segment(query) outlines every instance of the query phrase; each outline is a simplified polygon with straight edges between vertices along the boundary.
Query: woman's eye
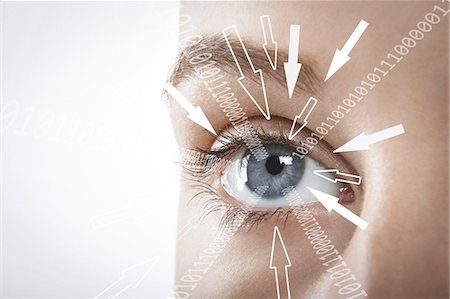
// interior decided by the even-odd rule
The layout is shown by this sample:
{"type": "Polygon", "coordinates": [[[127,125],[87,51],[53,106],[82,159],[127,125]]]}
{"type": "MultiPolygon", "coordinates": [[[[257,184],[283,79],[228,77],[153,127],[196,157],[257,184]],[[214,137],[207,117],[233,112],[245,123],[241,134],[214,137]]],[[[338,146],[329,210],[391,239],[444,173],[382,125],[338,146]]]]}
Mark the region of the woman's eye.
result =
{"type": "Polygon", "coordinates": [[[231,156],[230,161],[221,174],[221,184],[226,193],[241,204],[245,204],[254,194],[254,190],[266,190],[263,194],[258,196],[259,200],[253,206],[257,208],[265,208],[269,209],[280,208],[289,206],[288,202],[284,197],[282,191],[287,188],[293,187],[300,195],[304,203],[310,203],[318,201],[311,194],[306,187],[311,187],[334,196],[338,196],[342,185],[331,183],[312,173],[316,170],[321,170],[326,169],[321,166],[319,162],[310,157],[306,156],[302,159],[292,153],[296,150],[287,144],[275,143],[270,143],[264,145],[268,154],[267,158],[259,161],[252,155],[248,149],[240,149],[231,156]]]}

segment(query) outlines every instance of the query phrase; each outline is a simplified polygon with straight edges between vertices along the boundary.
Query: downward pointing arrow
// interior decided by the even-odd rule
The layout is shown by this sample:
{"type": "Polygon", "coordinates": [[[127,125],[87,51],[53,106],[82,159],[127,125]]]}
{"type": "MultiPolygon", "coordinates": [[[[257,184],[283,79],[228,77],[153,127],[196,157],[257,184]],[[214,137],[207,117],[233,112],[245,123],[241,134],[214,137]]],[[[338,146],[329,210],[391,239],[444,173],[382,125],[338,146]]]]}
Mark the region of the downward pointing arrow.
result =
{"type": "Polygon", "coordinates": [[[360,228],[364,230],[367,228],[368,224],[367,222],[340,204],[338,202],[339,198],[333,196],[314,189],[309,187],[307,187],[310,192],[316,197],[327,210],[329,213],[333,210],[360,228]]]}
{"type": "Polygon", "coordinates": [[[284,64],[286,78],[289,96],[291,100],[296,84],[300,71],[302,64],[298,63],[299,45],[300,29],[300,25],[290,25],[290,36],[289,47],[288,62],[284,64]]]}
{"type": "Polygon", "coordinates": [[[369,135],[362,133],[346,143],[340,147],[333,151],[333,153],[346,152],[362,150],[369,150],[371,145],[378,142],[400,135],[404,133],[404,128],[402,124],[400,124],[389,128],[369,135]]]}
{"type": "Polygon", "coordinates": [[[255,69],[250,57],[244,44],[235,25],[233,25],[222,30],[223,35],[231,52],[236,65],[240,74],[240,78],[238,78],[238,82],[250,98],[267,120],[271,119],[263,74],[262,69],[255,69]],[[231,45],[233,38],[239,40],[239,44],[237,45],[238,51],[245,54],[246,59],[236,56],[235,51],[231,45]],[[250,68],[253,78],[246,77],[242,68],[241,67],[250,68]],[[254,86],[255,81],[260,83],[258,88],[252,89],[248,87],[254,86]],[[260,103],[264,103],[264,107],[261,107],[260,103]]]}
{"type": "Polygon", "coordinates": [[[317,103],[317,101],[314,97],[310,97],[309,99],[302,110],[299,114],[295,116],[293,121],[289,135],[289,140],[291,140],[306,126],[308,122],[307,120],[309,117],[314,108],[317,103]],[[297,122],[301,124],[301,127],[294,132],[295,126],[297,122]]]}
{"type": "Polygon", "coordinates": [[[277,298],[281,299],[281,292],[279,280],[279,274],[278,268],[284,267],[284,270],[286,286],[287,298],[289,299],[291,298],[289,281],[288,271],[288,267],[291,267],[291,262],[289,257],[283,240],[280,232],[277,226],[274,227],[272,246],[271,252],[270,263],[269,268],[275,270],[275,278],[277,290],[277,298]]]}
{"type": "Polygon", "coordinates": [[[351,59],[346,53],[338,49],[336,49],[334,56],[327,74],[325,80],[326,81],[336,72],[351,59]]]}
{"type": "Polygon", "coordinates": [[[274,41],[271,24],[269,15],[265,15],[260,17],[261,24],[263,33],[264,42],[263,44],[263,48],[268,59],[274,71],[275,69],[276,71],[277,63],[277,43],[278,42],[274,41]],[[273,59],[270,55],[269,51],[272,50],[272,48],[274,52],[274,56],[273,59]],[[267,36],[267,32],[270,37],[270,45],[267,36]]]}
{"type": "Polygon", "coordinates": [[[194,107],[175,87],[169,82],[163,88],[188,112],[188,118],[199,125],[215,135],[217,134],[202,110],[200,106],[194,107]]]}
{"type": "Polygon", "coordinates": [[[362,35],[369,24],[365,20],[361,20],[356,28],[341,50],[337,49],[335,53],[329,69],[327,74],[325,80],[326,81],[336,72],[344,65],[350,60],[349,54],[352,49],[356,44],[359,39],[362,35]]]}
{"type": "Polygon", "coordinates": [[[199,105],[194,110],[189,113],[188,118],[199,125],[215,135],[217,135],[217,134],[212,126],[206,116],[199,105]]]}

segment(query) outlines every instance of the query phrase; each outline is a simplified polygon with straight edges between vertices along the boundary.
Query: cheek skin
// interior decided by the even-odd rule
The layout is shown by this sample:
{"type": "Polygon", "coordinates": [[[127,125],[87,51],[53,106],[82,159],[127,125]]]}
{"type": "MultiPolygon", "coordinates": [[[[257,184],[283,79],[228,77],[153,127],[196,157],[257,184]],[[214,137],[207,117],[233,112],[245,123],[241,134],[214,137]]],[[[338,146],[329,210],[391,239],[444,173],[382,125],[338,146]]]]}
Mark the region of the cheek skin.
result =
{"type": "MultiPolygon", "coordinates": [[[[448,219],[449,204],[448,199],[448,90],[448,75],[441,68],[442,63],[431,63],[427,61],[417,60],[406,64],[384,84],[398,84],[394,88],[384,85],[360,108],[360,112],[354,116],[354,122],[366,128],[386,128],[394,124],[402,123],[406,131],[404,135],[376,145],[369,152],[351,153],[343,155],[361,170],[360,174],[366,183],[365,188],[365,197],[362,217],[370,223],[365,232],[357,230],[346,252],[345,260],[352,268],[369,294],[375,298],[448,298],[448,238],[449,234],[448,219]],[[408,77],[419,68],[422,75],[412,78],[408,77]],[[385,111],[396,111],[387,115],[385,111]]],[[[428,44],[414,50],[415,57],[445,57],[439,46],[442,38],[446,33],[440,33],[436,27],[435,35],[428,36],[428,44]]],[[[321,297],[327,298],[335,292],[325,279],[319,282],[323,291],[317,290],[321,297]]]]}
{"type": "MultiPolygon", "coordinates": [[[[262,222],[258,227],[248,231],[238,231],[227,244],[215,262],[199,283],[195,290],[191,292],[193,298],[272,298],[276,293],[274,271],[269,266],[274,225],[278,225],[287,249],[292,265],[289,269],[292,295],[296,297],[304,297],[308,290],[324,271],[324,266],[309,242],[303,228],[292,213],[285,224],[281,219],[277,224],[275,217],[262,222]]],[[[177,281],[192,268],[201,255],[206,255],[201,251],[206,248],[220,232],[218,228],[221,215],[217,214],[208,215],[201,224],[189,233],[187,237],[178,242],[178,256],[177,281]]],[[[314,216],[331,242],[340,253],[344,251],[355,230],[355,226],[337,214],[327,212],[319,202],[310,206],[314,216]]],[[[200,204],[193,202],[187,207],[185,206],[188,199],[186,192],[186,197],[182,197],[181,201],[183,209],[182,213],[186,219],[200,212],[200,204]]],[[[346,207],[352,210],[359,210],[360,202],[356,201],[346,207]]],[[[184,221],[180,221],[180,228],[184,221]]]]}
{"type": "MultiPolygon", "coordinates": [[[[445,24],[440,24],[380,85],[376,87],[340,126],[335,129],[328,140],[334,148],[364,131],[368,134],[402,122],[407,132],[405,135],[378,145],[369,152],[344,154],[345,158],[358,169],[365,185],[364,194],[355,194],[355,202],[345,206],[357,214],[362,210],[361,217],[370,224],[364,232],[335,213],[316,216],[318,221],[371,298],[448,298],[448,157],[448,43],[442,37],[445,24]]],[[[391,48],[432,5],[428,3],[406,9],[405,3],[393,3],[382,9],[356,9],[354,2],[348,2],[348,13],[336,14],[333,2],[323,2],[323,7],[314,11],[312,4],[290,9],[279,9],[278,4],[270,8],[271,18],[280,47],[288,44],[288,25],[302,19],[303,25],[318,24],[316,15],[332,15],[314,30],[302,30],[301,49],[318,55],[320,73],[325,73],[335,48],[328,45],[340,45],[354,28],[352,12],[361,10],[371,21],[370,30],[372,38],[364,38],[352,54],[353,63],[341,69],[340,74],[326,84],[326,90],[338,100],[361,79],[370,66],[376,66],[391,48]],[[337,23],[345,27],[335,30],[337,23]]],[[[191,294],[191,298],[276,298],[273,270],[268,268],[274,223],[273,219],[262,223],[258,230],[236,234],[191,294]]],[[[285,226],[279,224],[292,264],[289,271],[293,298],[340,298],[309,243],[295,217],[291,216],[285,226]]],[[[216,234],[219,220],[219,215],[210,215],[177,244],[177,280],[191,268],[216,234]]],[[[184,11],[194,15],[195,24],[208,24],[207,31],[219,32],[226,25],[223,20],[245,20],[245,24],[236,23],[242,35],[260,36],[259,22],[249,22],[247,17],[235,18],[241,13],[251,12],[251,17],[266,14],[265,10],[241,9],[231,10],[224,6],[220,18],[211,18],[210,14],[194,5],[193,9],[184,11]]],[[[197,131],[182,111],[180,115],[174,116],[174,122],[178,128],[180,145],[188,147],[194,138],[202,142],[203,147],[210,145],[213,139],[206,133],[197,131]]],[[[200,205],[194,201],[186,208],[191,195],[186,184],[182,192],[179,228],[200,211],[200,205]]],[[[227,122],[214,101],[205,101],[216,128],[227,122]]],[[[273,112],[278,108],[286,118],[292,118],[299,110],[287,106],[279,99],[272,102],[273,112]]],[[[311,124],[318,125],[323,119],[312,119],[311,124]]],[[[318,109],[318,105],[317,115],[328,115],[318,109]]],[[[215,3],[210,9],[214,12],[217,8],[215,3]]],[[[335,104],[329,103],[328,108],[334,108],[335,104]]]]}

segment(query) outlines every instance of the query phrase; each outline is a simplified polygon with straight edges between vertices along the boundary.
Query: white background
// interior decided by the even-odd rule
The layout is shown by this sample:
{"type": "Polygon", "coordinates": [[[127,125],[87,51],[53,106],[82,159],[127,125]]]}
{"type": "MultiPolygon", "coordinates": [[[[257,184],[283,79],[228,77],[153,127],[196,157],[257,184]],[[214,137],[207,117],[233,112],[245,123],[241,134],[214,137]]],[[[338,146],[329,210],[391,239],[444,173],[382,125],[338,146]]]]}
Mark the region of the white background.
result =
{"type": "Polygon", "coordinates": [[[162,86],[177,53],[178,4],[157,2],[109,3],[3,2],[1,21],[2,25],[2,216],[2,261],[1,266],[2,297],[91,298],[101,294],[109,298],[120,293],[120,297],[166,297],[173,284],[178,186],[177,151],[165,104],[161,97],[162,86]],[[124,270],[142,262],[142,267],[136,267],[122,275],[124,270]]]}

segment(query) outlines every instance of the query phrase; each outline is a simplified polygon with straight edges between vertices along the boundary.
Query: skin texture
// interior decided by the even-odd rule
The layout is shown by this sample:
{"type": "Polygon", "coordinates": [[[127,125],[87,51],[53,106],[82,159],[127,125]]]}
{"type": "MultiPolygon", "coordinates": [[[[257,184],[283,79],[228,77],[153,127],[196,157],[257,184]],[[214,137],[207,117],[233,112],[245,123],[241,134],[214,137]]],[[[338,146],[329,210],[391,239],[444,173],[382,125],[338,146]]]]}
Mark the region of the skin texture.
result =
{"type": "MultiPolygon", "coordinates": [[[[370,298],[448,298],[448,62],[448,21],[443,17],[441,23],[435,26],[426,36],[324,139],[334,149],[363,132],[370,134],[401,123],[405,128],[406,134],[373,145],[371,150],[341,154],[346,166],[353,170],[363,178],[363,185],[355,190],[355,202],[344,205],[369,223],[365,232],[335,213],[326,213],[320,203],[314,203],[311,207],[318,221],[370,298]]],[[[308,127],[315,129],[364,77],[389,53],[426,13],[432,11],[434,3],[408,3],[336,2],[238,3],[224,2],[212,3],[186,2],[181,9],[181,14],[190,16],[192,25],[198,28],[179,38],[194,34],[209,35],[219,33],[227,26],[236,25],[242,37],[257,44],[263,44],[259,16],[269,14],[280,53],[285,57],[288,48],[290,24],[301,24],[300,52],[314,61],[311,65],[323,81],[336,48],[341,48],[361,18],[371,24],[350,54],[351,61],[322,86],[318,106],[310,116],[308,127]]],[[[231,240],[195,288],[189,292],[191,298],[276,298],[274,272],[269,267],[273,228],[277,223],[277,219],[268,219],[249,231],[239,231],[231,240]]],[[[289,272],[292,298],[342,298],[316,255],[297,220],[292,216],[283,224],[278,223],[292,263],[289,272]]],[[[285,120],[265,120],[237,83],[238,74],[234,73],[223,78],[230,83],[248,117],[259,117],[253,124],[263,123],[264,130],[288,134],[291,122],[310,96],[307,92],[298,92],[290,101],[286,87],[268,80],[267,85],[271,114],[285,120]]],[[[178,243],[176,284],[186,284],[179,279],[191,268],[218,232],[221,213],[214,213],[207,216],[178,243]]],[[[200,105],[218,134],[230,124],[201,80],[184,78],[176,80],[175,85],[193,104],[200,105]]],[[[176,135],[180,148],[209,147],[214,143],[215,137],[188,119],[184,110],[169,97],[168,101],[176,135]]],[[[183,178],[179,216],[179,228],[201,212],[203,201],[191,198],[198,192],[183,178]]],[[[321,162],[330,168],[337,168],[330,151],[321,162]]],[[[278,68],[282,75],[285,60],[279,59],[278,68]]]]}

